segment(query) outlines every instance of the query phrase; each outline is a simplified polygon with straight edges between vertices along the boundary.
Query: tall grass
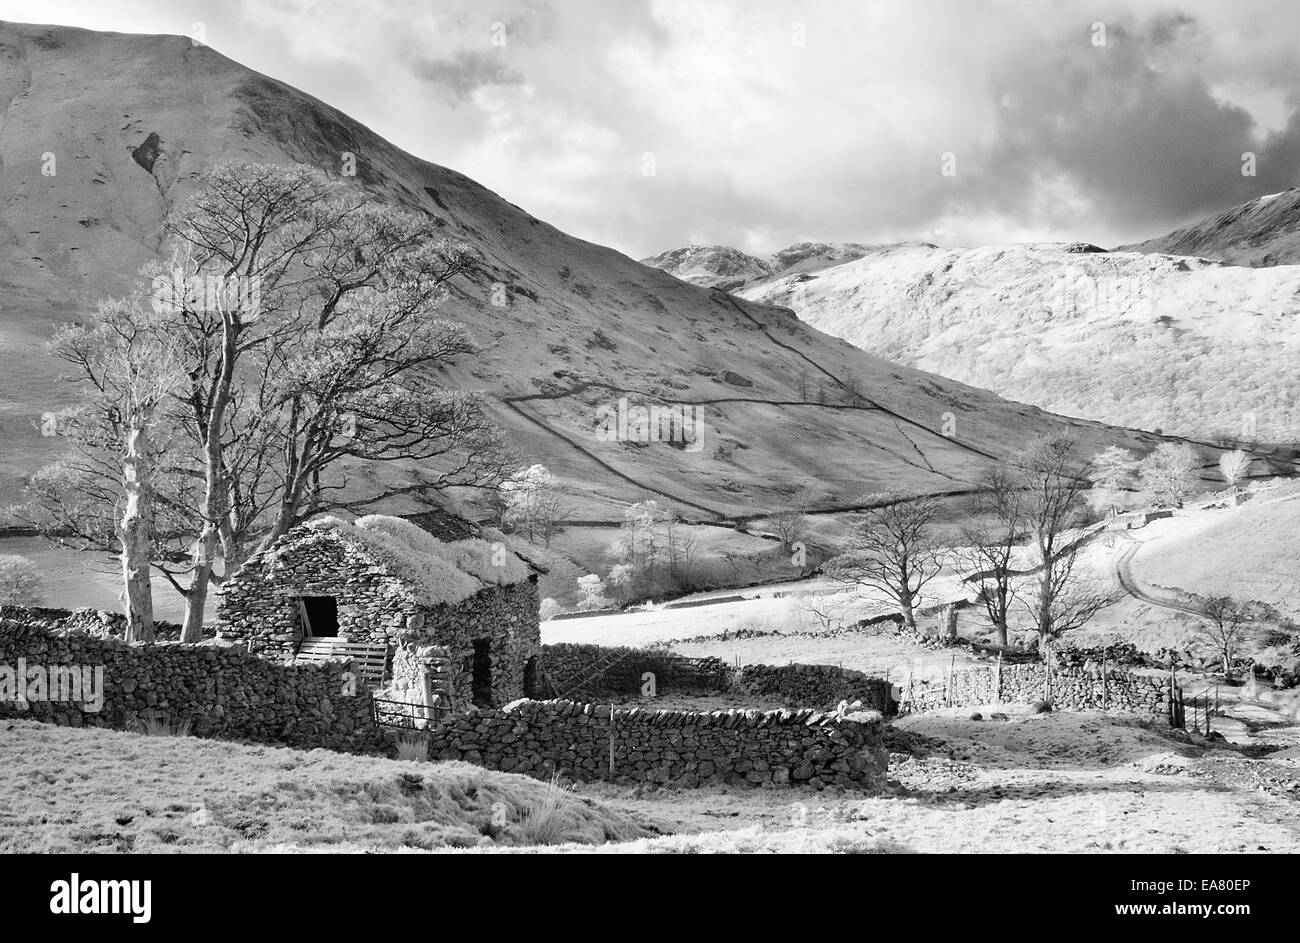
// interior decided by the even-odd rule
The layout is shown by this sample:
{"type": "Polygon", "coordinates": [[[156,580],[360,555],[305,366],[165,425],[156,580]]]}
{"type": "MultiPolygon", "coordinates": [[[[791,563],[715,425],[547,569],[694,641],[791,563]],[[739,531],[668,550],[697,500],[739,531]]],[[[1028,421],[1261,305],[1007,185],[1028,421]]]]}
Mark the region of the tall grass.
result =
{"type": "Polygon", "coordinates": [[[139,726],[142,733],[146,736],[154,737],[189,736],[192,726],[192,719],[188,717],[175,717],[157,710],[144,711],[140,716],[139,726]]]}
{"type": "Polygon", "coordinates": [[[429,745],[427,737],[421,733],[414,733],[405,732],[397,734],[395,743],[398,760],[405,760],[424,761],[428,759],[429,745]]]}
{"type": "Polygon", "coordinates": [[[559,774],[555,773],[547,784],[541,797],[523,813],[519,821],[519,837],[527,845],[550,845],[561,844],[569,840],[575,823],[570,812],[571,796],[569,787],[561,783],[559,774]]]}

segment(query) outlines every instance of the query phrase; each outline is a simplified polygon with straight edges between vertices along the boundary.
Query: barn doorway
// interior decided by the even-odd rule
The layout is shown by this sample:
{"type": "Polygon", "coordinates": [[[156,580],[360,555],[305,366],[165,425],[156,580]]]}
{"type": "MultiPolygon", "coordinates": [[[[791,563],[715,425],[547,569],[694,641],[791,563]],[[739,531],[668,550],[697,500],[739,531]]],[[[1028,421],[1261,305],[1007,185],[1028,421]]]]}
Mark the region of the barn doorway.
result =
{"type": "Polygon", "coordinates": [[[473,640],[472,673],[472,696],[473,704],[480,707],[492,707],[492,673],[490,643],[488,638],[473,640]]]}
{"type": "Polygon", "coordinates": [[[339,631],[337,601],[333,596],[304,596],[299,598],[300,619],[303,625],[304,637],[313,638],[336,638],[339,631]]]}

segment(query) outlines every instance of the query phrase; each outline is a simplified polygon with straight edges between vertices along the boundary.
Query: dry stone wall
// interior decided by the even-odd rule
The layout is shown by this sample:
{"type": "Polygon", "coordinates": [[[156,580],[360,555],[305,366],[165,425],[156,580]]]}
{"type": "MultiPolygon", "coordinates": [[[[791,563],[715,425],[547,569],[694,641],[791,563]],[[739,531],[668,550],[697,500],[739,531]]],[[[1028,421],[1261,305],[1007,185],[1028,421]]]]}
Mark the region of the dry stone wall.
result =
{"type": "Polygon", "coordinates": [[[785,666],[749,665],[742,667],[734,677],[734,687],[751,695],[781,697],[785,704],[827,709],[832,709],[842,701],[859,702],[867,708],[887,715],[893,713],[895,708],[890,692],[892,687],[887,681],[869,676],[862,672],[835,666],[790,664],[785,666]]]}
{"type": "Polygon", "coordinates": [[[438,760],[463,760],[493,769],[547,778],[557,773],[580,782],[600,779],[691,786],[714,783],[870,787],[881,781],[889,759],[883,743],[883,718],[874,711],[843,715],[806,709],[766,711],[742,710],[703,712],[646,709],[614,710],[611,722],[610,706],[561,700],[519,700],[500,710],[470,712],[449,717],[430,731],[430,755],[438,760]],[[609,760],[613,744],[613,772],[609,760]]]}
{"type": "Polygon", "coordinates": [[[1049,671],[1042,663],[971,667],[954,671],[950,675],[903,684],[904,710],[915,712],[947,706],[968,706],[999,703],[1035,703],[1046,699],[1057,709],[1076,710],[1108,710],[1165,716],[1169,709],[1169,683],[1166,677],[1115,670],[1103,671],[1097,666],[1063,668],[1057,667],[1049,671]]]}
{"type": "MultiPolygon", "coordinates": [[[[54,668],[102,669],[101,702],[97,711],[83,688],[78,699],[31,699],[24,703],[11,696],[0,701],[0,716],[19,716],[70,726],[98,726],[132,729],[150,712],[190,721],[193,735],[362,752],[382,746],[382,733],[374,721],[372,700],[363,683],[351,677],[348,663],[290,666],[263,659],[239,649],[208,642],[190,646],[177,643],[127,644],[119,640],[96,638],[79,631],[57,632],[0,616],[0,677],[7,670],[15,677],[20,664],[26,673],[54,668]]],[[[57,694],[48,687],[42,697],[51,698],[57,694]]]]}
{"type": "Polygon", "coordinates": [[[528,668],[525,693],[529,698],[638,696],[641,692],[645,672],[654,673],[656,691],[683,694],[723,693],[730,689],[732,681],[730,668],[718,658],[693,658],[656,650],[569,643],[541,646],[528,668]]]}
{"type": "MultiPolygon", "coordinates": [[[[0,618],[42,628],[55,633],[77,631],[99,638],[125,638],[126,619],[123,613],[85,608],[72,610],[38,607],[0,606],[0,618]]],[[[161,620],[155,620],[155,638],[159,641],[178,641],[181,633],[181,625],[161,620]]]]}

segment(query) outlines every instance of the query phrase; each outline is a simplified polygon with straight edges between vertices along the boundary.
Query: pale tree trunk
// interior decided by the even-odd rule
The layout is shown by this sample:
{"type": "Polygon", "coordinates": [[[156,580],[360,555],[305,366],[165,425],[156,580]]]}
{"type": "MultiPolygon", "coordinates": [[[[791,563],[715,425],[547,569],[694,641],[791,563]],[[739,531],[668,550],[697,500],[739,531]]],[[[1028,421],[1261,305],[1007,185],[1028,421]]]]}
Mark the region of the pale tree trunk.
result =
{"type": "Polygon", "coordinates": [[[204,445],[205,487],[202,528],[195,551],[197,559],[192,580],[186,598],[186,608],[181,641],[187,643],[202,642],[203,619],[215,561],[220,543],[220,531],[227,513],[227,486],[221,441],[225,410],[230,400],[236,353],[237,325],[228,322],[223,329],[223,350],[220,372],[208,414],[204,445]]]}
{"type": "Polygon", "coordinates": [[[905,591],[899,592],[899,607],[906,626],[911,629],[915,629],[916,627],[912,594],[905,591]]]}
{"type": "Polygon", "coordinates": [[[151,517],[152,509],[147,427],[148,417],[143,417],[126,435],[126,451],[123,461],[123,477],[125,504],[119,524],[119,536],[124,587],[124,610],[126,618],[125,638],[127,642],[153,642],[155,637],[151,578],[152,536],[151,517]]]}

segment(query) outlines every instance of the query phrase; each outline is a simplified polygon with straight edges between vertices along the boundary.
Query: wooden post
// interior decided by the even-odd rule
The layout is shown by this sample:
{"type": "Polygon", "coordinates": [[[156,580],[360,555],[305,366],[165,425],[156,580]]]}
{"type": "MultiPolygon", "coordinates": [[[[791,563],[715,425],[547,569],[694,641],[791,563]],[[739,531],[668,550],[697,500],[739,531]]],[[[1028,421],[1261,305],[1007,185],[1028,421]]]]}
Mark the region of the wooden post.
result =
{"type": "Polygon", "coordinates": [[[1001,688],[1003,652],[999,651],[996,665],[994,671],[995,682],[994,685],[994,703],[1002,704],[1001,688]]]}
{"type": "Polygon", "coordinates": [[[1102,672],[1102,710],[1108,710],[1108,663],[1107,658],[1103,653],[1102,672]]]}
{"type": "Polygon", "coordinates": [[[948,696],[949,706],[953,706],[955,699],[955,654],[952,654],[950,662],[950,666],[948,674],[948,696]]]}
{"type": "Polygon", "coordinates": [[[615,705],[611,698],[610,713],[609,761],[609,772],[612,778],[615,772],[615,705]]]}

